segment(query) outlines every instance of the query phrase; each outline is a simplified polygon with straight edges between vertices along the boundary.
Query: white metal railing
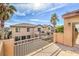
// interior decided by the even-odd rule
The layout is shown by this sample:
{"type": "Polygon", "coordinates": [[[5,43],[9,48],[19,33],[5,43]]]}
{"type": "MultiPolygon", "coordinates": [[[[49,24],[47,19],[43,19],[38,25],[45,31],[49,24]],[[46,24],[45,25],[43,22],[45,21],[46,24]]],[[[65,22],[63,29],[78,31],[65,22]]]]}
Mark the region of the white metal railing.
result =
{"type": "MultiPolygon", "coordinates": [[[[23,40],[21,40],[14,42],[19,44],[18,45],[20,44],[18,43],[28,43],[34,40],[36,40],[40,38],[38,37],[34,37],[36,38],[32,38],[23,40]]],[[[51,38],[53,37],[49,35],[47,36],[41,36],[40,40],[41,39],[46,39],[51,38]]]]}
{"type": "Polygon", "coordinates": [[[34,38],[28,39],[18,41],[14,42],[18,44],[14,45],[14,50],[15,54],[13,55],[17,56],[21,56],[26,55],[41,48],[42,49],[44,49],[42,48],[50,43],[51,42],[48,42],[44,40],[41,39],[43,38],[39,39],[39,37],[34,38]]]}

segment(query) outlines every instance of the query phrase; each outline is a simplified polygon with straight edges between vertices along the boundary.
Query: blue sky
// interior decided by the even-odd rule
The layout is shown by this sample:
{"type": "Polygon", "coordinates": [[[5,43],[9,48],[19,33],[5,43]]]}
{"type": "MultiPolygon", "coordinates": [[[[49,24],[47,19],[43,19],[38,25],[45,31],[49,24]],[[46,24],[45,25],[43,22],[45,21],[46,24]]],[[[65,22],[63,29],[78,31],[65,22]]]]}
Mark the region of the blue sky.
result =
{"type": "Polygon", "coordinates": [[[14,5],[17,10],[13,16],[12,15],[12,19],[11,17],[8,21],[5,22],[5,26],[8,26],[20,23],[25,23],[38,24],[44,24],[51,25],[50,21],[51,17],[52,14],[55,13],[56,13],[59,20],[58,22],[57,20],[57,25],[63,25],[64,23],[64,19],[63,21],[62,15],[68,12],[75,11],[73,10],[78,10],[79,8],[79,4],[77,3],[70,4],[66,3],[67,4],[63,3],[28,3],[24,4],[26,3],[22,4],[19,3],[15,4],[11,4],[14,5]]]}

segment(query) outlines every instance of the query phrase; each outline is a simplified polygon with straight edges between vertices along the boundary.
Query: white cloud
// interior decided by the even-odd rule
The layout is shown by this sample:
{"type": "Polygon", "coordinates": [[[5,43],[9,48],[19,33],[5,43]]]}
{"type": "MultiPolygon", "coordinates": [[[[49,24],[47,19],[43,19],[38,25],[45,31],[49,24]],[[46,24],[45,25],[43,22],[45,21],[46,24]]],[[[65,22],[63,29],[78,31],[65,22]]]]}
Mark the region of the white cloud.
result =
{"type": "Polygon", "coordinates": [[[9,21],[5,22],[5,26],[7,27],[11,25],[13,25],[19,23],[25,23],[38,24],[49,24],[51,22],[48,20],[36,19],[29,19],[29,21],[26,21],[27,20],[23,19],[22,20],[26,20],[24,21],[22,21],[20,20],[22,19],[12,19],[11,21],[7,20],[9,21]]]}
{"type": "Polygon", "coordinates": [[[38,10],[43,8],[41,7],[43,7],[47,4],[41,3],[25,3],[27,4],[23,3],[25,4],[17,4],[17,7],[23,9],[23,10],[25,9],[34,10],[38,10]]]}
{"type": "Polygon", "coordinates": [[[17,8],[17,12],[16,12],[16,15],[18,15],[18,16],[25,16],[26,14],[29,14],[32,13],[33,11],[40,10],[40,12],[39,13],[37,13],[37,15],[42,14],[42,13],[49,12],[49,11],[52,11],[63,7],[69,4],[63,4],[62,2],[61,4],[57,4],[57,3],[56,4],[55,3],[54,4],[52,3],[52,5],[47,3],[45,4],[45,3],[40,3],[40,4],[38,4],[36,3],[35,5],[34,3],[22,3],[22,4],[14,4],[15,7],[17,8]],[[55,4],[56,6],[54,6],[55,4]],[[51,6],[53,6],[51,7],[51,6]],[[37,9],[35,10],[35,9],[37,9]],[[25,14],[25,13],[27,13],[25,14]],[[50,5],[51,5],[51,6],[50,5]],[[49,7],[50,7],[50,8],[49,7]],[[46,10],[47,9],[47,10],[46,10]]]}
{"type": "Polygon", "coordinates": [[[11,19],[13,20],[9,20],[5,22],[5,26],[8,26],[13,25],[19,23],[24,23],[26,21],[21,21],[21,19],[11,19]]]}
{"type": "Polygon", "coordinates": [[[40,21],[42,20],[36,19],[30,19],[30,21],[40,21]]]}
{"type": "Polygon", "coordinates": [[[50,23],[50,20],[46,20],[38,19],[30,19],[30,22],[39,23],[50,23]]]}
{"type": "Polygon", "coordinates": [[[26,16],[25,12],[20,12],[18,11],[14,13],[18,16],[26,16]]]}
{"type": "Polygon", "coordinates": [[[54,7],[51,8],[42,12],[38,13],[38,15],[48,12],[56,10],[63,7],[69,5],[67,4],[64,4],[54,7]]]}
{"type": "Polygon", "coordinates": [[[19,4],[13,4],[16,8],[17,6],[17,10],[19,8],[25,10],[25,9],[29,9],[32,8],[32,3],[21,3],[19,4]]]}
{"type": "Polygon", "coordinates": [[[6,24],[5,22],[5,27],[9,27],[11,25],[16,24],[18,23],[14,22],[16,23],[8,22],[6,24]]]}

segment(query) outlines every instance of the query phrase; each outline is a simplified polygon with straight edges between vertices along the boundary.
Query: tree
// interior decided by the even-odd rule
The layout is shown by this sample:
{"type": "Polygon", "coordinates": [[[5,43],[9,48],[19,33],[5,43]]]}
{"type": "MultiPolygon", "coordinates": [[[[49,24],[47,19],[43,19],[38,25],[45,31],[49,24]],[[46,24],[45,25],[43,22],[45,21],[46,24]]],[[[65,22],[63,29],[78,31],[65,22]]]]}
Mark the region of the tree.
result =
{"type": "Polygon", "coordinates": [[[54,30],[54,34],[55,32],[56,21],[58,21],[58,19],[56,13],[55,13],[51,16],[51,20],[50,21],[53,26],[54,30]]]}
{"type": "Polygon", "coordinates": [[[57,26],[56,28],[56,32],[64,32],[64,26],[62,24],[61,26],[57,26]]]}
{"type": "Polygon", "coordinates": [[[6,3],[0,3],[0,31],[2,32],[1,35],[4,36],[2,35],[4,31],[3,32],[4,27],[4,23],[5,21],[10,19],[13,15],[16,10],[14,6],[6,3]]]}

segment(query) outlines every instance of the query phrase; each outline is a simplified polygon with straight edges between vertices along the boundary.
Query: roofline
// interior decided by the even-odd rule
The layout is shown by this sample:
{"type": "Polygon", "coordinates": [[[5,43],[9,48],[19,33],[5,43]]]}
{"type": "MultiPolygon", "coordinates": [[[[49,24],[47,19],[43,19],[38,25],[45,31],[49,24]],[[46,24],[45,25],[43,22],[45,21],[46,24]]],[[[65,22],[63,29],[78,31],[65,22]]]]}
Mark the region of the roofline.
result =
{"type": "Polygon", "coordinates": [[[69,12],[65,14],[61,17],[66,18],[67,18],[75,16],[79,16],[79,10],[74,10],[76,11],[69,12]]]}
{"type": "Polygon", "coordinates": [[[31,28],[36,26],[25,26],[13,25],[9,26],[12,27],[31,27],[31,28]]]}

